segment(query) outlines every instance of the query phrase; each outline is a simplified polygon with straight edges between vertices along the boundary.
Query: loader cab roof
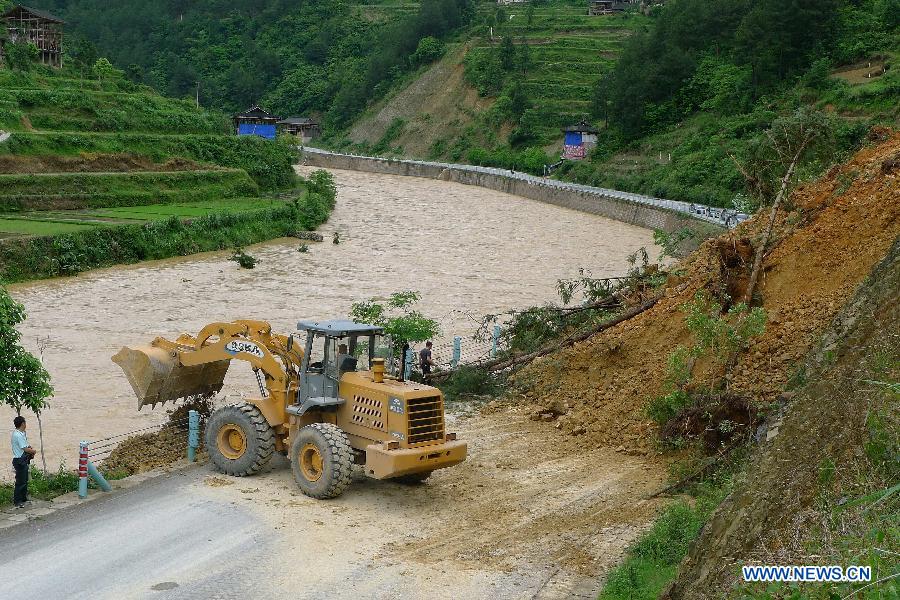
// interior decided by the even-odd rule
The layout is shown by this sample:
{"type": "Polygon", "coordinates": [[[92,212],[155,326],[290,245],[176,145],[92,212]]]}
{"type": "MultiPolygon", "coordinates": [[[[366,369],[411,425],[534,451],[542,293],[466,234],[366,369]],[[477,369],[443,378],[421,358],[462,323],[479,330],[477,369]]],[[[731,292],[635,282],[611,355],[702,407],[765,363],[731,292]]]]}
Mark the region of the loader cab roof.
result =
{"type": "Polygon", "coordinates": [[[343,337],[351,335],[378,335],[383,333],[383,328],[379,326],[354,322],[355,321],[335,319],[336,320],[310,321],[299,321],[296,328],[301,331],[308,331],[312,333],[336,337],[343,337]]]}

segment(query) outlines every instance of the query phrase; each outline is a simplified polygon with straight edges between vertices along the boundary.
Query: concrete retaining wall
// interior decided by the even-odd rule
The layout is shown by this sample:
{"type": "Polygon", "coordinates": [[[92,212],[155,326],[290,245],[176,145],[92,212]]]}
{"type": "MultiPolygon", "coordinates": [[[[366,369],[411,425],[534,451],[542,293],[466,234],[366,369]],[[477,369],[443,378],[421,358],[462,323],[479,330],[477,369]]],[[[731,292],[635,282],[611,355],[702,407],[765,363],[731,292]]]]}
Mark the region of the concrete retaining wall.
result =
{"type": "Polygon", "coordinates": [[[436,179],[483,187],[559,206],[602,216],[642,227],[670,232],[688,228],[705,237],[718,234],[731,224],[729,220],[734,214],[726,214],[722,217],[698,214],[694,205],[546,179],[499,169],[431,162],[380,158],[342,154],[307,148],[303,152],[302,163],[310,166],[436,179]]]}

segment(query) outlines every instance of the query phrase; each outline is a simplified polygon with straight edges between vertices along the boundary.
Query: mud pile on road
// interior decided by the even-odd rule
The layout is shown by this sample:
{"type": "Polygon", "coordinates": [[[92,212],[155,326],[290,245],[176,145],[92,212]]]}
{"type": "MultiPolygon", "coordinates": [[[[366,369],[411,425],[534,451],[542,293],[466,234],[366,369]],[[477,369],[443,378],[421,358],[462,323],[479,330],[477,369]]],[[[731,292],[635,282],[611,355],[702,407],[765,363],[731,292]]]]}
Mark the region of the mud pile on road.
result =
{"type": "Polygon", "coordinates": [[[187,418],[189,410],[197,410],[201,417],[201,427],[214,407],[213,400],[209,398],[201,398],[181,404],[169,413],[169,419],[159,430],[129,437],[116,446],[106,459],[102,461],[101,467],[104,472],[122,475],[130,475],[148,471],[169,465],[185,458],[187,454],[188,432],[187,418]]]}
{"type": "MultiPolygon", "coordinates": [[[[769,319],[765,330],[739,358],[728,388],[762,407],[777,399],[804,357],[860,283],[885,254],[900,233],[900,195],[898,191],[900,144],[900,133],[881,130],[872,132],[871,143],[844,165],[831,170],[821,180],[797,188],[777,220],[772,243],[764,261],[758,291],[769,319]]],[[[582,437],[582,444],[616,447],[627,452],[641,454],[652,450],[656,425],[644,414],[647,401],[662,394],[667,357],[678,346],[692,343],[681,307],[702,289],[719,298],[736,297],[746,289],[753,247],[759,245],[769,216],[766,212],[746,222],[733,231],[704,242],[699,249],[676,266],[664,289],[664,296],[652,309],[570,348],[539,359],[517,374],[514,381],[534,405],[535,418],[554,419],[554,427],[582,437]]],[[[696,381],[708,380],[708,365],[699,362],[694,371],[696,381]]]]}

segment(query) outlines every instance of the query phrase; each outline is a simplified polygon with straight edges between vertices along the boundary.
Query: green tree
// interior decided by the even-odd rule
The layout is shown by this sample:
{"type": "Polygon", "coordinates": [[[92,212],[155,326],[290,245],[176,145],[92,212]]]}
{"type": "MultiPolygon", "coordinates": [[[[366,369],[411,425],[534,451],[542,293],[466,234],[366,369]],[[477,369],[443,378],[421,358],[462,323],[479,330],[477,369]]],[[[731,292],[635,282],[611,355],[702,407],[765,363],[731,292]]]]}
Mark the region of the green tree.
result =
{"type": "Polygon", "coordinates": [[[0,399],[19,414],[26,408],[39,416],[42,410],[48,406],[48,400],[53,393],[49,375],[38,358],[26,351],[20,344],[21,333],[15,328],[25,320],[25,313],[23,305],[15,301],[1,285],[0,288],[0,399]]]}
{"type": "Polygon", "coordinates": [[[775,120],[771,128],[752,142],[747,161],[742,165],[732,157],[746,179],[748,192],[762,204],[771,204],[770,216],[761,245],[755,252],[754,262],[744,301],[751,303],[767,246],[771,237],[779,207],[789,193],[796,180],[798,165],[805,156],[815,151],[817,146],[831,146],[822,142],[830,138],[830,129],[828,119],[822,112],[802,107],[790,115],[775,120]]]}
{"type": "Polygon", "coordinates": [[[527,109],[531,106],[531,102],[521,79],[517,79],[511,88],[508,95],[510,99],[510,111],[515,120],[518,121],[527,109]]]}
{"type": "Polygon", "coordinates": [[[18,43],[8,43],[4,44],[3,51],[6,61],[10,68],[22,71],[29,71],[39,55],[39,51],[34,44],[17,42],[18,43]]]}
{"type": "Polygon", "coordinates": [[[518,59],[518,67],[521,71],[522,75],[526,75],[533,64],[533,61],[530,46],[524,36],[520,41],[517,59],[518,59]]]}
{"type": "Polygon", "coordinates": [[[93,74],[98,77],[99,80],[109,79],[121,74],[121,72],[113,66],[107,58],[101,56],[94,64],[92,70],[93,74]]]}
{"type": "Polygon", "coordinates": [[[510,71],[515,67],[516,59],[516,50],[511,36],[506,36],[504,37],[499,50],[499,57],[502,68],[506,71],[510,71]]]}
{"type": "Polygon", "coordinates": [[[354,303],[351,308],[351,317],[356,321],[380,326],[396,341],[395,345],[398,349],[405,342],[419,342],[428,340],[437,336],[440,332],[439,324],[434,320],[427,317],[413,307],[420,301],[420,294],[415,291],[394,292],[385,303],[374,298],[367,301],[354,303]]]}
{"type": "Polygon", "coordinates": [[[418,66],[431,63],[438,59],[443,55],[445,50],[443,42],[432,36],[427,36],[422,38],[419,42],[415,52],[410,56],[410,61],[413,66],[418,66]]]}

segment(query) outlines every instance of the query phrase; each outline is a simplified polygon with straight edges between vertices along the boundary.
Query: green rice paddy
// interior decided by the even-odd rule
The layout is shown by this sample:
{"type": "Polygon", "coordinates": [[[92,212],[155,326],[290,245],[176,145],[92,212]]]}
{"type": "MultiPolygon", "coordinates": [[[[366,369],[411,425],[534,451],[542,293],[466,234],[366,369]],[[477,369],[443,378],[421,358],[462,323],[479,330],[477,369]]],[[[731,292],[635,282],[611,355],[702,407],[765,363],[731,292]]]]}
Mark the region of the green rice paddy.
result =
{"type": "Polygon", "coordinates": [[[174,216],[183,219],[197,218],[212,213],[237,213],[274,208],[285,203],[281,200],[257,198],[237,198],[214,201],[201,201],[170,204],[91,209],[83,210],[37,211],[0,216],[0,233],[15,236],[41,236],[63,234],[98,227],[163,220],[174,216]]]}

